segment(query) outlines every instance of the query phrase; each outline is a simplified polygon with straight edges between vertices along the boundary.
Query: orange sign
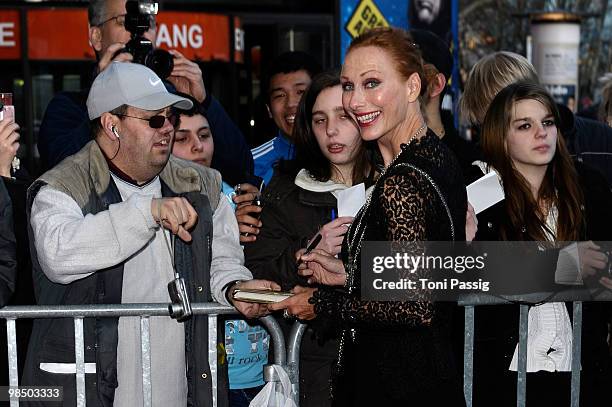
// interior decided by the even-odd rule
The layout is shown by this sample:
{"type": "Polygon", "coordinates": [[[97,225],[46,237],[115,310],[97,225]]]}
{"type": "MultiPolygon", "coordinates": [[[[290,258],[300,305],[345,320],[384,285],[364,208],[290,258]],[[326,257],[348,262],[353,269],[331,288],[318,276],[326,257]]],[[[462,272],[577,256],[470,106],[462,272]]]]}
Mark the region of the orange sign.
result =
{"type": "Polygon", "coordinates": [[[188,59],[205,61],[212,60],[230,61],[229,16],[213,14],[162,11],[157,17],[158,24],[156,42],[157,47],[168,49],[176,49],[185,55],[188,59]]]}
{"type": "Polygon", "coordinates": [[[28,23],[28,54],[30,59],[39,60],[72,60],[91,59],[95,57],[93,50],[89,45],[88,38],[88,25],[87,10],[83,9],[34,9],[28,11],[27,17],[28,23]]]}
{"type": "MultiPolygon", "coordinates": [[[[176,49],[192,60],[207,61],[211,60],[230,61],[230,34],[235,36],[235,60],[241,62],[244,41],[239,19],[235,19],[235,33],[230,33],[229,17],[225,15],[199,13],[162,11],[158,16],[156,46],[166,49],[176,49]]],[[[94,59],[95,55],[88,41],[87,9],[74,9],[45,8],[27,10],[28,48],[29,58],[33,60],[75,60],[94,59]]],[[[20,27],[19,10],[0,10],[0,59],[18,59],[20,55],[20,27]]]]}
{"type": "Polygon", "coordinates": [[[0,10],[0,59],[19,59],[21,56],[21,41],[20,20],[19,11],[15,10],[0,10]]]}

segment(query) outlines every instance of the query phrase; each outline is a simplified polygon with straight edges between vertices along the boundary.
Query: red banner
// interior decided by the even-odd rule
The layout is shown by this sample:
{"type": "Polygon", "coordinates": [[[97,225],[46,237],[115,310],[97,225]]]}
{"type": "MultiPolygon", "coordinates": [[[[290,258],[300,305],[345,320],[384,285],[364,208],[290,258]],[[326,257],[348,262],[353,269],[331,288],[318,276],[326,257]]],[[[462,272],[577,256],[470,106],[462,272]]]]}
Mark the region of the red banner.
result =
{"type": "Polygon", "coordinates": [[[157,18],[158,22],[156,44],[159,48],[170,49],[176,49],[190,59],[203,61],[218,60],[230,62],[229,16],[212,14],[161,11],[157,18]]]}
{"type": "MultiPolygon", "coordinates": [[[[177,49],[189,59],[203,61],[217,60],[230,62],[230,34],[235,36],[235,57],[238,62],[243,61],[244,34],[240,27],[240,19],[235,19],[235,33],[230,33],[229,17],[225,15],[200,13],[162,11],[158,16],[156,46],[166,49],[177,49]]],[[[70,9],[49,8],[27,10],[28,48],[28,57],[33,60],[82,60],[91,59],[95,57],[88,40],[87,9],[70,9]]],[[[19,10],[0,10],[0,59],[19,59],[21,54],[20,27],[19,10]]]]}
{"type": "Polygon", "coordinates": [[[88,25],[87,10],[83,9],[36,9],[28,11],[27,17],[28,25],[28,54],[31,60],[72,60],[91,59],[95,57],[93,50],[89,45],[88,36],[88,25]]]}
{"type": "Polygon", "coordinates": [[[19,59],[21,56],[21,32],[19,11],[15,10],[0,10],[0,59],[19,59]]]}

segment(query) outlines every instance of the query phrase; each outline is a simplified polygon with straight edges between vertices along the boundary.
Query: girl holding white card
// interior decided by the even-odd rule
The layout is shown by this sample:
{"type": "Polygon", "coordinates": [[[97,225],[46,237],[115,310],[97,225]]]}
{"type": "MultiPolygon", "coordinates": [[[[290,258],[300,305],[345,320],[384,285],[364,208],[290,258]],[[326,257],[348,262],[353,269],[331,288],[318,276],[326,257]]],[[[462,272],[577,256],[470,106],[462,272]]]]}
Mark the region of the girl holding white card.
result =
{"type": "MultiPolygon", "coordinates": [[[[559,130],[560,117],[554,101],[545,89],[538,85],[529,83],[515,83],[500,91],[491,104],[482,125],[482,148],[487,163],[481,167],[497,172],[504,187],[505,199],[479,214],[476,240],[493,241],[497,240],[555,242],[587,241],[577,244],[584,278],[597,278],[602,287],[612,288],[612,279],[595,274],[607,265],[608,260],[602,249],[591,240],[611,241],[612,221],[609,211],[612,206],[612,196],[606,182],[600,174],[572,161],[559,130]]],[[[527,406],[569,405],[572,356],[571,304],[544,302],[530,307],[527,352],[527,406]]],[[[474,357],[474,405],[516,406],[516,382],[519,309],[517,304],[476,308],[476,345],[474,357]]],[[[583,303],[581,406],[599,405],[607,397],[606,390],[612,382],[612,367],[606,341],[607,325],[611,310],[610,303],[583,303]]],[[[549,270],[556,270],[561,255],[551,258],[549,270]]],[[[522,269],[518,267],[512,271],[518,280],[522,269]]]]}
{"type": "MultiPolygon", "coordinates": [[[[307,278],[298,276],[298,256],[307,246],[336,256],[339,252],[344,236],[353,220],[351,216],[337,216],[339,206],[342,210],[342,193],[361,183],[372,184],[370,159],[360,136],[357,125],[342,107],[342,92],[339,73],[322,73],[314,78],[310,86],[301,99],[294,127],[293,139],[295,143],[296,157],[293,161],[281,162],[262,197],[263,207],[261,218],[262,225],[255,241],[244,244],[246,265],[255,276],[268,278],[280,284],[285,291],[295,288],[296,293],[310,290],[307,278]]],[[[302,342],[300,366],[301,381],[300,388],[300,406],[329,407],[329,384],[332,362],[336,356],[335,330],[315,324],[310,324],[302,342]],[[312,329],[316,330],[322,343],[318,343],[312,334],[312,329]]],[[[293,323],[293,317],[286,309],[284,315],[293,323]]]]}

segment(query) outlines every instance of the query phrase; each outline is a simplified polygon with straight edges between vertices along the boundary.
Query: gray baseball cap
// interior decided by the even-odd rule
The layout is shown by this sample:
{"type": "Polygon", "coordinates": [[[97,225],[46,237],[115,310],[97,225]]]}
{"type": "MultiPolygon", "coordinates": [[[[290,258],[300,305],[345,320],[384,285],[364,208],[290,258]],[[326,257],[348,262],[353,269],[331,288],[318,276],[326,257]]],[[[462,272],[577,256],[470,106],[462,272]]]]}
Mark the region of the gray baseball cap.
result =
{"type": "Polygon", "coordinates": [[[113,62],[96,77],[89,92],[86,104],[90,120],[100,117],[103,113],[111,111],[125,104],[134,107],[145,110],[159,110],[169,106],[173,106],[179,109],[186,110],[190,109],[193,105],[191,101],[185,98],[169,93],[161,80],[152,70],[140,64],[125,62],[113,62]]]}

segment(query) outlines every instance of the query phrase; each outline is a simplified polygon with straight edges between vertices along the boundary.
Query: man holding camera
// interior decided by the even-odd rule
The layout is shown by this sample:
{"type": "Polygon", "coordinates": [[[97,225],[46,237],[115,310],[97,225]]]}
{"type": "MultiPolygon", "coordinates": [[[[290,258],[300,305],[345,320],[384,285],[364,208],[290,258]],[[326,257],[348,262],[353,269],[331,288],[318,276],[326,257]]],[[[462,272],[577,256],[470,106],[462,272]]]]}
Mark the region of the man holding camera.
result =
{"type": "MultiPolygon", "coordinates": [[[[29,190],[28,205],[36,298],[42,305],[141,303],[168,303],[170,286],[176,287],[176,273],[185,280],[182,293],[197,303],[213,301],[228,304],[233,302],[230,294],[235,287],[279,289],[278,285],[265,281],[251,280],[251,274],[244,266],[238,239],[238,228],[229,203],[221,192],[221,177],[217,171],[171,156],[175,118],[171,108],[187,109],[193,106],[190,100],[168,93],[158,75],[143,65],[123,62],[112,62],[94,80],[86,103],[94,139],[69,160],[65,160],[39,178],[29,190]]],[[[184,326],[167,317],[152,317],[150,321],[151,375],[153,406],[212,406],[213,380],[208,362],[208,317],[203,315],[188,316],[179,312],[178,320],[186,319],[184,326]]],[[[84,319],[86,391],[88,406],[134,406],[143,404],[139,318],[107,318],[84,319]]],[[[64,405],[76,405],[75,384],[74,325],[71,319],[36,319],[31,337],[23,380],[24,385],[63,386],[64,405]]],[[[266,306],[235,301],[234,306],[248,317],[259,317],[267,312],[266,306]]],[[[222,406],[227,394],[223,385],[219,383],[217,397],[222,406]]]]}
{"type": "MultiPolygon", "coordinates": [[[[164,79],[177,90],[191,95],[201,103],[207,111],[216,147],[212,163],[212,167],[220,171],[226,180],[232,184],[247,181],[253,172],[253,161],[250,151],[242,134],[216,99],[207,93],[199,66],[186,58],[178,51],[170,50],[174,67],[169,77],[164,79]]],[[[67,157],[77,152],[89,141],[89,123],[85,106],[87,90],[79,93],[63,92],[55,96],[48,105],[40,130],[38,147],[44,169],[51,168],[67,157]]],[[[125,0],[91,0],[88,8],[89,28],[89,41],[96,54],[97,60],[97,73],[101,72],[113,61],[132,61],[135,57],[124,50],[129,40],[137,34],[126,30],[127,17],[125,0]]],[[[148,27],[141,36],[155,45],[156,27],[155,14],[143,10],[140,17],[148,21],[148,27]]]]}

